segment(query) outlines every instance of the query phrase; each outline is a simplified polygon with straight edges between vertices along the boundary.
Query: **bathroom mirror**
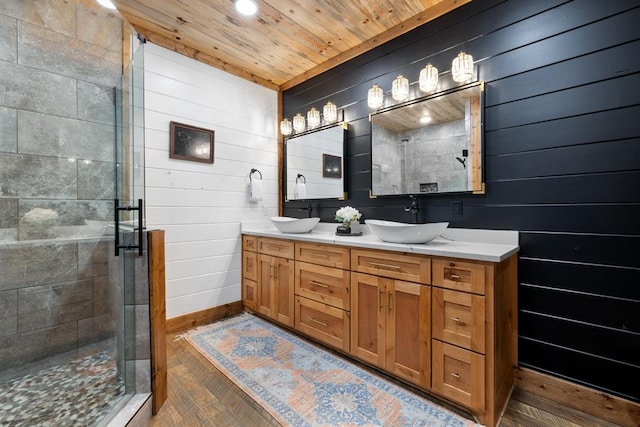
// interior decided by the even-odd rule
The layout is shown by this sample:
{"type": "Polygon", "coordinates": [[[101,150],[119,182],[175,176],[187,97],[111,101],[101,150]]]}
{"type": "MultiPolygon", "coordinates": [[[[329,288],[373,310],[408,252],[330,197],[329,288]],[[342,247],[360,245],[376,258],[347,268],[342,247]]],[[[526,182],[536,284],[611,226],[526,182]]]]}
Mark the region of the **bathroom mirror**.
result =
{"type": "Polygon", "coordinates": [[[482,119],[484,86],[483,82],[476,82],[385,109],[370,116],[371,134],[372,176],[371,196],[404,194],[463,192],[484,193],[482,174],[482,119]]]}
{"type": "Polygon", "coordinates": [[[345,199],[345,175],[344,148],[346,139],[347,125],[345,121],[302,134],[292,136],[285,140],[284,149],[285,169],[284,167],[285,196],[286,200],[302,200],[334,198],[339,199],[345,199]]]}

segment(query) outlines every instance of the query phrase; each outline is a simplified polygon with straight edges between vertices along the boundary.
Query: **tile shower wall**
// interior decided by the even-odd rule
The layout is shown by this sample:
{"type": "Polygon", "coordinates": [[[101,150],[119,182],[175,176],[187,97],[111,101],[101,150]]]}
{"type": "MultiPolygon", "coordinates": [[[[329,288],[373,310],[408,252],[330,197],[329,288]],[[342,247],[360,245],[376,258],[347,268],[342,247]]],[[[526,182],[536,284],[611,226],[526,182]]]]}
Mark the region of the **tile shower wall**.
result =
{"type": "Polygon", "coordinates": [[[0,4],[0,85],[3,89],[0,93],[0,241],[30,240],[71,237],[100,233],[85,226],[85,219],[103,221],[111,219],[112,201],[115,194],[114,109],[114,88],[122,74],[122,19],[88,0],[51,0],[41,1],[3,0],[0,4]]]}
{"type": "Polygon", "coordinates": [[[100,221],[111,220],[115,185],[114,86],[119,82],[122,71],[122,19],[88,0],[1,0],[0,5],[0,167],[0,364],[0,370],[15,368],[45,356],[74,350],[84,345],[113,336],[117,319],[113,318],[116,291],[112,282],[118,280],[117,264],[112,261],[112,243],[99,237],[105,230],[100,221]],[[97,225],[86,225],[85,220],[98,221],[97,225]]]}

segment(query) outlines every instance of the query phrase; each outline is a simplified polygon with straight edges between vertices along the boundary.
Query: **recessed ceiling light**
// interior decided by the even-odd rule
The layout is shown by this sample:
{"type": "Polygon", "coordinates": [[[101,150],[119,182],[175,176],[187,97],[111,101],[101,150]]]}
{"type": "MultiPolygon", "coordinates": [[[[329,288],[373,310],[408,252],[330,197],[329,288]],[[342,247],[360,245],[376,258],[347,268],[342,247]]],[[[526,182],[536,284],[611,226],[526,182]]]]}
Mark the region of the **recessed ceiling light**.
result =
{"type": "Polygon", "coordinates": [[[253,0],[235,0],[235,6],[238,12],[244,15],[250,16],[256,14],[257,10],[257,3],[253,0]]]}
{"type": "Polygon", "coordinates": [[[424,124],[430,123],[432,120],[433,119],[429,116],[425,116],[427,115],[424,116],[420,118],[420,122],[424,124]]]}
{"type": "Polygon", "coordinates": [[[110,9],[114,10],[116,9],[115,5],[110,1],[112,0],[97,0],[98,3],[104,7],[110,9]]]}

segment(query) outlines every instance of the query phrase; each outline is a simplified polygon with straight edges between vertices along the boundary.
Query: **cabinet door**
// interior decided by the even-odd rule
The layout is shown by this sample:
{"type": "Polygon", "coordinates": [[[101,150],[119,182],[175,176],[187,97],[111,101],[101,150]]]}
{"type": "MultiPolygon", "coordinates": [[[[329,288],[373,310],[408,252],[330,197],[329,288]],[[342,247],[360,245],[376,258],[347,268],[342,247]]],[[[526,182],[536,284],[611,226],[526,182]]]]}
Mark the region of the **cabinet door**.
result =
{"type": "Polygon", "coordinates": [[[258,272],[257,257],[258,253],[247,251],[242,251],[242,277],[255,281],[257,281],[258,272]]]}
{"type": "Polygon", "coordinates": [[[258,256],[257,306],[256,311],[270,318],[274,318],[274,313],[273,309],[274,305],[274,287],[272,282],[273,270],[272,257],[260,254],[258,256]]]}
{"type": "Polygon", "coordinates": [[[384,299],[385,279],[375,276],[359,273],[351,273],[351,354],[365,361],[384,368],[385,356],[384,324],[385,320],[384,299]]]}
{"type": "Polygon", "coordinates": [[[411,382],[424,388],[430,388],[430,302],[431,290],[430,286],[396,280],[388,283],[385,291],[387,318],[386,327],[387,356],[385,369],[395,375],[411,382]]]}
{"type": "Polygon", "coordinates": [[[274,302],[273,319],[285,325],[294,327],[294,261],[276,257],[272,259],[273,271],[273,276],[274,302]]]}
{"type": "Polygon", "coordinates": [[[257,282],[243,277],[242,280],[242,296],[244,307],[250,310],[256,311],[257,307],[257,282]]]}

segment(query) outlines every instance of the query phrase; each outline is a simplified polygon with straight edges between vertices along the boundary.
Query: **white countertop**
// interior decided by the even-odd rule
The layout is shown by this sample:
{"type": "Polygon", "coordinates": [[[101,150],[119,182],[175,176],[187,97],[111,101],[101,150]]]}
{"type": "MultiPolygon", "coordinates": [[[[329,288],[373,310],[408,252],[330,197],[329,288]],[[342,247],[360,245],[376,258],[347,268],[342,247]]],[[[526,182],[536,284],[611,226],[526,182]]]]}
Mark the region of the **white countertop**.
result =
{"type": "Polygon", "coordinates": [[[449,257],[494,262],[501,262],[519,251],[517,231],[503,230],[484,230],[447,228],[440,237],[426,244],[401,244],[384,242],[370,233],[366,225],[362,224],[361,228],[363,232],[363,236],[339,236],[335,234],[337,223],[319,223],[310,233],[294,234],[283,233],[276,229],[270,221],[263,222],[243,222],[241,229],[242,234],[311,242],[363,248],[387,250],[437,256],[449,257]]]}

